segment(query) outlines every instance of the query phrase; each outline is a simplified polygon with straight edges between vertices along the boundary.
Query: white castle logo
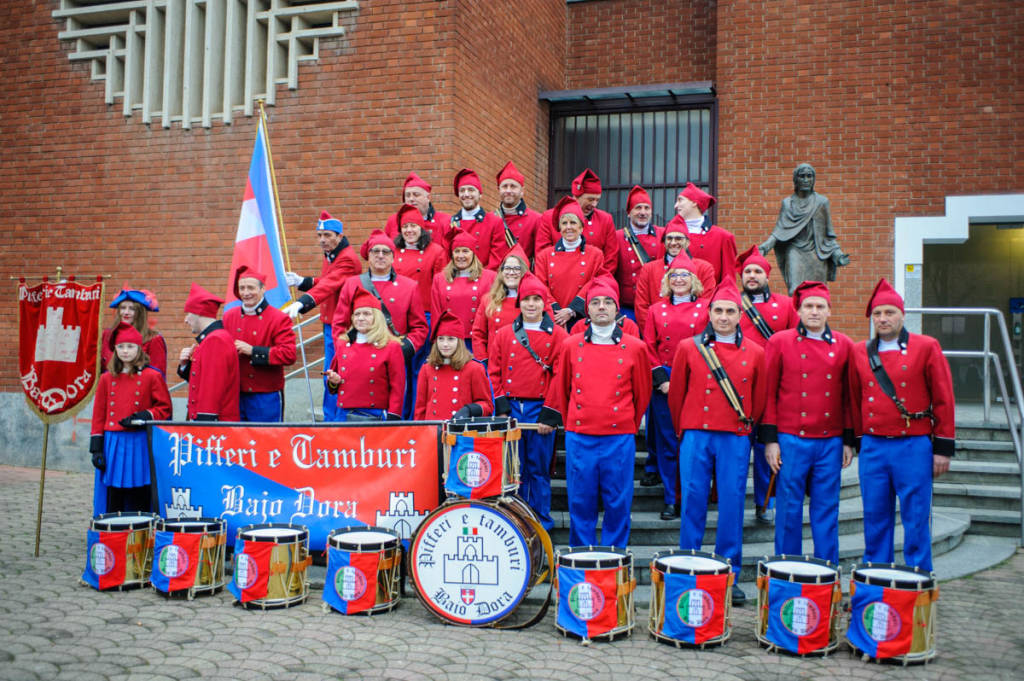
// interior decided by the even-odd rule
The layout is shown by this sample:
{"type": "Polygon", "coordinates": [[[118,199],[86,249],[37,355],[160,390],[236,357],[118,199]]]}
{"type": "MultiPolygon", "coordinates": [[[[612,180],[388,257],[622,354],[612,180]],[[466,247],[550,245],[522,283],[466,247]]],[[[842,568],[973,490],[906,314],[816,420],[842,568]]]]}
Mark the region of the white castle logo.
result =
{"type": "Polygon", "coordinates": [[[498,557],[494,555],[485,555],[482,536],[457,536],[455,554],[445,554],[443,558],[443,582],[448,583],[483,585],[498,585],[498,557]]]}
{"type": "Polygon", "coordinates": [[[196,519],[202,517],[202,505],[197,508],[192,506],[190,502],[191,488],[186,488],[172,487],[171,494],[172,503],[165,505],[165,517],[169,519],[196,519]]]}
{"type": "Polygon", "coordinates": [[[48,307],[46,311],[46,323],[38,328],[36,341],[35,356],[35,362],[52,361],[73,363],[77,360],[78,349],[81,333],[81,326],[67,327],[62,324],[64,309],[48,307]]]}
{"type": "Polygon", "coordinates": [[[416,512],[414,504],[414,494],[410,492],[389,492],[389,506],[387,512],[377,511],[375,525],[379,527],[385,527],[391,529],[403,539],[409,539],[415,530],[426,516],[426,512],[416,512]]]}

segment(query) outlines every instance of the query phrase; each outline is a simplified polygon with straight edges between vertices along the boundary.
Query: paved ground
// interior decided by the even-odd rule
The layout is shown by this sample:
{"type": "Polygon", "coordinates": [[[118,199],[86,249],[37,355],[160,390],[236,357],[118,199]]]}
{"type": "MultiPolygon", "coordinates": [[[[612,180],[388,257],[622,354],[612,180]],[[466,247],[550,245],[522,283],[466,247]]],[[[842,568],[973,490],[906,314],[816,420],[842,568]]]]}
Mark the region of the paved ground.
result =
{"type": "Polygon", "coordinates": [[[757,646],[753,631],[754,606],[734,610],[734,634],[727,646],[707,651],[680,650],[651,641],[646,634],[646,610],[639,611],[637,633],[630,639],[585,647],[556,633],[552,612],[537,627],[521,632],[464,629],[446,625],[429,615],[414,597],[406,597],[396,612],[369,618],[322,613],[317,590],[303,606],[262,613],[235,608],[227,592],[191,601],[169,600],[150,590],[104,594],[78,584],[85,560],[85,536],[90,514],[92,476],[55,472],[48,475],[40,558],[32,558],[38,478],[37,470],[0,466],[0,679],[220,679],[539,679],[599,681],[605,679],[705,679],[714,681],[792,679],[1022,679],[1024,671],[1024,550],[994,569],[943,584],[938,609],[938,658],[928,666],[907,668],[861,662],[844,652],[822,659],[769,654],[757,646]]]}

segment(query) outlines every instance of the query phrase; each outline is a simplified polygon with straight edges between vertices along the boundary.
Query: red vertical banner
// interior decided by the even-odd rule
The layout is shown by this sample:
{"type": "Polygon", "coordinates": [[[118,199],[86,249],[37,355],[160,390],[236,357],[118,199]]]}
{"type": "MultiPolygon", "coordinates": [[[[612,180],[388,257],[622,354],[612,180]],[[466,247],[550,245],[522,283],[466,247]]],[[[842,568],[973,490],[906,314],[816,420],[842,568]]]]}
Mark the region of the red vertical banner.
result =
{"type": "Polygon", "coordinates": [[[19,337],[19,377],[28,403],[44,422],[53,423],[70,417],[87,402],[96,387],[100,364],[99,343],[103,296],[102,280],[90,285],[82,285],[71,279],[54,283],[46,281],[30,288],[22,279],[18,287],[19,337]]]}

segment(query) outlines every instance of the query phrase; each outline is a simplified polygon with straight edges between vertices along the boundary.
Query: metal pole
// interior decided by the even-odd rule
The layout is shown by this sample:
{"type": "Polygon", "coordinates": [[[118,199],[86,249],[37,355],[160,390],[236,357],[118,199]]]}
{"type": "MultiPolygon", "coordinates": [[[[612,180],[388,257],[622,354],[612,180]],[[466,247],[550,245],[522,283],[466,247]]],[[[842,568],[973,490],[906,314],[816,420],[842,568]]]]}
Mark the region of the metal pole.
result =
{"type": "Polygon", "coordinates": [[[44,422],[43,442],[38,501],[37,514],[37,523],[35,537],[34,557],[38,557],[39,553],[41,526],[41,520],[43,504],[45,475],[47,458],[48,438],[50,423],[44,422]]]}
{"type": "Polygon", "coordinates": [[[307,387],[307,390],[310,402],[310,419],[311,423],[315,423],[315,403],[311,387],[308,365],[305,349],[305,342],[303,338],[302,325],[300,322],[296,327],[299,338],[299,347],[303,365],[303,369],[307,387]]]}
{"type": "Polygon", "coordinates": [[[983,315],[984,323],[984,351],[987,357],[983,363],[983,378],[984,382],[983,393],[984,397],[983,414],[986,423],[990,423],[991,401],[990,370],[990,363],[988,359],[991,348],[991,316],[987,313],[983,315]]]}

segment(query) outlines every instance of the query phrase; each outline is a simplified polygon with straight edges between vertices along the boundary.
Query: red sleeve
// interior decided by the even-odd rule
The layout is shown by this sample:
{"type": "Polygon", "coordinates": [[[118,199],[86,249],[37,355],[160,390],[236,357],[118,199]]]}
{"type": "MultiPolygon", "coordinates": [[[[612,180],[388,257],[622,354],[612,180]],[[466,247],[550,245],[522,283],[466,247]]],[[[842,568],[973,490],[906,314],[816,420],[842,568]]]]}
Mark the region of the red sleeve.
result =
{"type": "Polygon", "coordinates": [[[537,222],[535,241],[534,245],[535,247],[534,252],[536,253],[545,248],[551,247],[557,239],[555,230],[552,224],[553,214],[553,208],[543,212],[537,222]]]}
{"type": "Polygon", "coordinates": [[[570,363],[568,359],[572,345],[568,337],[562,343],[557,353],[552,380],[544,405],[558,412],[565,421],[571,378],[571,367],[566,368],[570,363]]]}
{"type": "Polygon", "coordinates": [[[857,365],[860,359],[860,352],[861,344],[857,344],[851,349],[847,367],[847,386],[849,402],[851,406],[852,426],[855,437],[861,437],[863,433],[863,426],[861,409],[862,391],[857,365]]]}
{"type": "Polygon", "coordinates": [[[488,357],[488,339],[489,335],[488,328],[488,319],[486,311],[490,303],[490,293],[484,295],[482,300],[476,311],[470,335],[473,348],[473,357],[479,360],[486,360],[488,357]]]}
{"type": "Polygon", "coordinates": [[[661,361],[658,354],[656,345],[657,337],[656,325],[650,310],[648,308],[643,328],[643,339],[647,347],[648,357],[653,368],[661,365],[661,361]]]}
{"type": "Polygon", "coordinates": [[[427,399],[429,399],[427,392],[427,387],[428,375],[431,370],[430,365],[425,364],[421,368],[417,378],[417,384],[416,401],[413,416],[414,420],[425,420],[427,399]]]}
{"type": "Polygon", "coordinates": [[[764,411],[760,423],[773,426],[778,426],[777,402],[779,385],[781,377],[782,365],[782,355],[777,335],[773,335],[766,343],[764,355],[764,374],[762,384],[764,411]]]}
{"type": "MultiPolygon", "coordinates": [[[[504,389],[501,380],[504,350],[499,334],[495,333],[495,337],[488,347],[488,359],[487,370],[489,379],[492,387],[496,387],[494,393],[495,397],[506,395],[508,391],[504,389]]],[[[474,353],[476,349],[476,342],[474,339],[474,353]]]]}
{"type": "Polygon", "coordinates": [[[601,273],[615,278],[617,270],[619,250],[616,237],[618,237],[613,223],[609,221],[606,231],[604,243],[599,246],[603,256],[603,265],[601,269],[601,273]]]}
{"type": "Polygon", "coordinates": [[[102,435],[105,430],[105,426],[110,398],[111,375],[108,371],[100,376],[94,396],[90,435],[102,435]]]}
{"type": "Polygon", "coordinates": [[[431,299],[430,310],[432,323],[436,325],[445,305],[443,292],[448,283],[442,272],[433,276],[431,287],[431,299]]]}
{"type": "Polygon", "coordinates": [[[159,371],[161,375],[166,376],[167,364],[167,349],[165,341],[161,334],[157,334],[150,339],[149,346],[147,350],[150,360],[150,365],[159,371]]]}
{"type": "Polygon", "coordinates": [[[723,230],[725,234],[723,240],[720,256],[723,260],[721,267],[722,277],[720,281],[726,279],[735,280],[736,277],[735,264],[737,257],[737,249],[734,235],[727,230],[723,230]]]}
{"type": "Polygon", "coordinates": [[[360,287],[359,276],[350,276],[343,284],[339,293],[334,315],[330,322],[332,326],[332,330],[336,339],[339,334],[339,329],[346,329],[350,326],[351,320],[351,301],[353,300],[356,288],[360,287]]]}
{"type": "Polygon", "coordinates": [[[221,417],[223,398],[227,391],[238,393],[238,362],[232,339],[224,335],[211,334],[202,342],[211,344],[203,358],[196,395],[197,399],[193,413],[221,417]],[[234,376],[233,386],[231,379],[234,376]]]}
{"type": "Polygon", "coordinates": [[[934,339],[928,338],[930,345],[930,352],[926,366],[926,380],[931,396],[931,406],[933,414],[933,432],[935,437],[954,441],[955,435],[955,408],[953,388],[950,368],[938,342],[934,339]]]}
{"type": "Polygon", "coordinates": [[[486,371],[481,363],[471,360],[466,366],[470,368],[471,375],[469,376],[470,380],[471,391],[470,398],[473,403],[479,405],[482,411],[481,416],[488,416],[492,415],[494,410],[491,386],[486,371]]]}
{"type": "Polygon", "coordinates": [[[499,224],[492,230],[490,239],[489,260],[484,265],[487,269],[495,270],[499,267],[502,261],[509,250],[505,236],[505,221],[498,215],[498,220],[499,224]]]}
{"type": "Polygon", "coordinates": [[[148,409],[154,420],[171,420],[173,411],[171,399],[169,393],[164,377],[156,372],[151,372],[149,383],[151,405],[148,409]]]}
{"type": "Polygon", "coordinates": [[[673,360],[668,397],[668,405],[673,423],[674,432],[679,435],[681,431],[681,414],[688,386],[690,369],[687,356],[689,347],[695,343],[695,339],[686,339],[678,344],[673,360]]]}
{"type": "Polygon", "coordinates": [[[354,267],[344,266],[349,260],[339,253],[338,258],[341,262],[327,269],[326,273],[319,277],[314,278],[314,286],[306,292],[319,305],[327,298],[340,289],[349,278],[360,273],[354,267]]]}
{"type": "Polygon", "coordinates": [[[420,348],[428,341],[428,327],[422,303],[422,299],[418,287],[414,283],[410,293],[411,297],[408,312],[406,337],[416,350],[420,348]]]}
{"type": "Polygon", "coordinates": [[[646,322],[649,308],[652,303],[651,285],[649,271],[645,265],[640,271],[636,279],[636,285],[634,303],[634,310],[638,320],[645,320],[645,336],[646,334],[646,322]]]}
{"type": "Polygon", "coordinates": [[[273,365],[290,366],[296,362],[296,336],[290,320],[286,315],[282,315],[277,322],[269,349],[268,364],[273,365]]]}
{"type": "Polygon", "coordinates": [[[752,378],[751,395],[753,403],[752,413],[748,415],[756,424],[762,420],[765,404],[765,378],[764,353],[763,349],[756,345],[751,348],[752,350],[756,347],[756,353],[754,368],[752,378]]]}
{"type": "Polygon", "coordinates": [[[388,402],[388,411],[393,414],[402,415],[405,387],[405,363],[400,344],[396,342],[388,342],[388,353],[387,361],[388,371],[389,391],[388,402]]]}
{"type": "Polygon", "coordinates": [[[652,395],[652,380],[651,365],[648,359],[646,346],[638,339],[635,345],[632,381],[635,418],[635,427],[638,432],[652,395]]]}
{"type": "Polygon", "coordinates": [[[715,275],[715,268],[709,263],[701,259],[695,259],[695,265],[696,273],[703,287],[703,292],[699,298],[701,300],[710,302],[712,296],[717,285],[717,281],[715,275]]]}

